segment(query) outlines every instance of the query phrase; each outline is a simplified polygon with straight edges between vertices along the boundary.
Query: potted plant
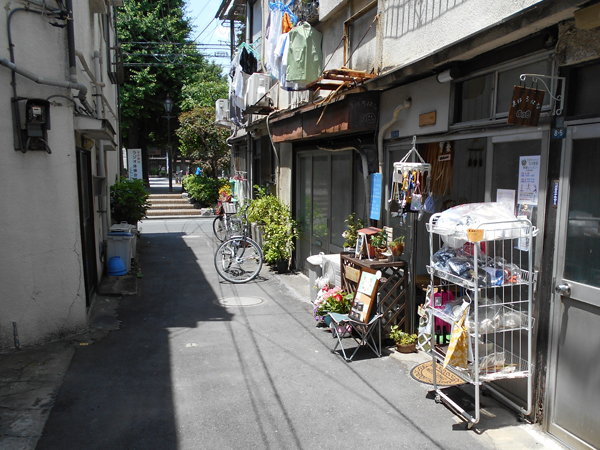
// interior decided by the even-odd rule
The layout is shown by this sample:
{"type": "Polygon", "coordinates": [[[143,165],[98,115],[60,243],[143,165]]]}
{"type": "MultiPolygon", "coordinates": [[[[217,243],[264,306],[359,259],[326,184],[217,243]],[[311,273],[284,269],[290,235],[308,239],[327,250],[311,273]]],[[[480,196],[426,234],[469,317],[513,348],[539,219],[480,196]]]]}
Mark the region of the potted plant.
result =
{"type": "Polygon", "coordinates": [[[376,234],[371,236],[370,240],[370,244],[373,251],[376,257],[380,259],[384,257],[383,254],[387,249],[387,234],[383,229],[376,234]]]}
{"type": "MultiPolygon", "coordinates": [[[[343,291],[341,288],[336,286],[330,289],[326,287],[320,290],[314,304],[313,315],[318,322],[324,322],[329,327],[331,323],[331,319],[328,315],[329,312],[343,314],[348,314],[352,305],[354,294],[343,291]]],[[[339,329],[335,331],[339,333],[343,336],[351,331],[347,329],[339,329]]]]}
{"type": "Polygon", "coordinates": [[[356,213],[351,213],[345,221],[348,225],[346,231],[343,232],[342,235],[345,239],[343,246],[346,251],[353,251],[356,246],[358,234],[358,230],[364,228],[364,222],[361,218],[355,219],[356,213]]]}
{"type": "Polygon", "coordinates": [[[401,353],[414,353],[416,350],[416,345],[418,337],[416,334],[410,334],[402,331],[398,325],[393,325],[390,329],[389,337],[395,341],[397,351],[401,353]]]}
{"type": "Polygon", "coordinates": [[[394,261],[398,261],[403,252],[405,245],[405,237],[403,236],[399,236],[392,241],[390,245],[390,250],[392,254],[392,258],[394,261]]]}
{"type": "Polygon", "coordinates": [[[145,218],[150,205],[148,201],[149,195],[145,188],[144,181],[140,179],[131,179],[121,178],[121,180],[110,187],[110,203],[112,218],[116,223],[125,222],[137,226],[137,222],[145,218]]]}

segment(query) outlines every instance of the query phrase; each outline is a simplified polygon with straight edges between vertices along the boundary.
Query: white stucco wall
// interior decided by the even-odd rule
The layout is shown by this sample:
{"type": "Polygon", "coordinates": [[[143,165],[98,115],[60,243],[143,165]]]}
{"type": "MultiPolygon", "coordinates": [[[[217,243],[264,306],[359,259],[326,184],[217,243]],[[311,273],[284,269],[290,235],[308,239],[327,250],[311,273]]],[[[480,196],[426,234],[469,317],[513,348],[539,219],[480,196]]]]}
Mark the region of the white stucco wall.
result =
{"type": "Polygon", "coordinates": [[[541,1],[539,0],[454,0],[450,2],[438,0],[424,0],[420,2],[405,0],[388,0],[380,5],[382,16],[380,22],[380,30],[382,38],[382,69],[406,65],[495,24],[541,1]]]}
{"type": "MultiPolygon", "coordinates": [[[[0,116],[0,165],[2,172],[0,179],[0,235],[2,239],[2,250],[0,254],[0,352],[13,349],[13,322],[17,323],[20,346],[33,345],[82,331],[86,326],[86,306],[80,226],[73,107],[69,100],[59,97],[51,98],[50,112],[51,128],[48,132],[48,142],[52,150],[52,155],[42,151],[19,152],[13,149],[12,116],[10,106],[13,95],[11,85],[11,70],[0,66],[0,104],[4,112],[0,116]]],[[[58,80],[68,80],[67,30],[53,27],[37,13],[16,12],[11,24],[16,64],[42,77],[58,80]]],[[[99,33],[94,16],[89,14],[87,1],[75,0],[74,5],[76,48],[87,56],[98,48],[99,33]]],[[[20,97],[45,99],[56,94],[71,97],[71,89],[40,85],[17,74],[17,93],[20,97]]],[[[9,60],[6,20],[0,22],[0,56],[9,60]]],[[[78,81],[89,86],[87,101],[93,102],[91,83],[82,71],[78,70],[78,81]]],[[[103,80],[108,83],[107,95],[114,106],[114,89],[107,80],[103,80]]],[[[97,174],[95,149],[92,155],[93,175],[97,174]]],[[[100,221],[96,212],[96,236],[100,221]]],[[[13,2],[10,9],[21,6],[13,2]]],[[[93,62],[88,59],[88,63],[93,69],[93,62]]]]}
{"type": "Polygon", "coordinates": [[[420,81],[386,91],[380,97],[380,118],[379,123],[383,125],[388,124],[393,117],[393,111],[407,99],[410,98],[412,102],[411,107],[401,110],[398,115],[397,120],[385,133],[384,139],[391,139],[393,130],[397,132],[398,137],[402,137],[444,132],[448,130],[449,122],[449,107],[451,83],[439,83],[434,76],[420,81]],[[419,126],[419,116],[436,110],[436,123],[433,125],[419,126]]]}

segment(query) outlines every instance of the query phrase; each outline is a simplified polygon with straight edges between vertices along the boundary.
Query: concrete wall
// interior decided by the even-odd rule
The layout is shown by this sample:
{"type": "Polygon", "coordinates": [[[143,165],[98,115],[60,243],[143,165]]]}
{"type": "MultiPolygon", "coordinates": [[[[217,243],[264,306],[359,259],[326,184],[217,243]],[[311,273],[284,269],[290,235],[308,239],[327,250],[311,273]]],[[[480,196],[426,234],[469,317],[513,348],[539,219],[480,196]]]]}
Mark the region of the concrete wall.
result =
{"type": "Polygon", "coordinates": [[[412,99],[411,107],[400,111],[396,122],[385,133],[384,139],[392,138],[392,132],[396,132],[398,137],[444,132],[448,130],[449,124],[449,107],[451,83],[439,83],[434,76],[427,79],[387,91],[381,95],[380,104],[380,124],[387,124],[393,117],[393,111],[408,98],[412,99]],[[436,111],[436,123],[433,125],[419,126],[419,115],[436,111]]]}
{"type": "MultiPolygon", "coordinates": [[[[48,133],[48,142],[52,150],[52,155],[42,151],[19,152],[13,149],[12,115],[10,107],[13,94],[11,86],[11,71],[5,67],[0,67],[0,136],[0,165],[2,172],[0,179],[0,234],[3,242],[0,254],[0,352],[13,349],[13,322],[16,322],[21,346],[33,345],[82,331],[86,326],[86,306],[79,213],[75,132],[73,116],[74,110],[72,102],[63,97],[52,97],[50,112],[51,128],[48,133]]],[[[52,26],[38,14],[19,11],[13,15],[11,26],[16,64],[42,77],[63,81],[69,79],[66,29],[52,26]]],[[[75,0],[74,7],[76,46],[86,57],[89,66],[94,67],[90,54],[99,49],[100,33],[96,16],[89,13],[87,1],[75,0]]],[[[17,96],[45,99],[53,95],[72,97],[71,89],[40,85],[16,74],[17,96]]],[[[0,21],[0,56],[9,59],[6,21],[0,21]]],[[[78,81],[89,86],[87,100],[93,104],[90,80],[78,69],[78,81]]],[[[105,93],[114,106],[116,91],[106,78],[108,87],[105,93]]],[[[102,238],[100,215],[96,213],[96,236],[102,238]]],[[[93,174],[97,174],[95,147],[92,151],[93,174]]],[[[4,0],[3,6],[10,5],[10,10],[21,6],[4,0]]]]}
{"type": "Polygon", "coordinates": [[[292,199],[293,187],[292,183],[293,177],[293,147],[291,143],[279,143],[279,175],[277,185],[277,196],[281,199],[283,203],[291,207],[292,203],[292,199]]]}
{"type": "MultiPolygon", "coordinates": [[[[359,49],[354,54],[350,64],[353,69],[369,71],[373,69],[381,73],[394,68],[407,65],[502,21],[515,14],[540,2],[540,0],[500,0],[492,2],[484,0],[424,0],[417,2],[410,0],[389,0],[378,2],[377,10],[380,14],[378,24],[365,35],[374,15],[370,13],[357,21],[350,27],[350,51],[364,37],[359,49]],[[377,38],[373,33],[377,27],[377,38]]],[[[317,27],[324,33],[323,50],[325,62],[335,52],[327,69],[338,68],[343,64],[342,49],[335,50],[343,34],[343,22],[370,3],[369,1],[347,1],[325,0],[320,2],[319,12],[321,20],[317,27]]]]}

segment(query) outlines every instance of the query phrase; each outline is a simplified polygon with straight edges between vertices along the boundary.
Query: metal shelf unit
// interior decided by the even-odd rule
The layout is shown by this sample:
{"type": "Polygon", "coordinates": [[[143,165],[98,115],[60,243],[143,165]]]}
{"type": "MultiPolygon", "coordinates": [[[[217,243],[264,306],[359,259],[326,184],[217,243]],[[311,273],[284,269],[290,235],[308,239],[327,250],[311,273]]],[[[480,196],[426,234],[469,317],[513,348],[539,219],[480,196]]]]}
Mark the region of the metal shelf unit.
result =
{"type": "MultiPolygon", "coordinates": [[[[533,239],[538,232],[528,219],[517,219],[505,222],[479,223],[475,229],[484,230],[484,239],[478,242],[470,241],[465,229],[449,230],[436,228],[439,213],[433,215],[427,224],[430,240],[430,264],[427,268],[431,278],[432,293],[431,303],[427,309],[428,313],[444,322],[452,325],[460,318],[460,314],[453,314],[452,307],[468,301],[469,360],[467,369],[450,366],[445,367],[467,382],[474,385],[475,395],[475,412],[471,415],[449,398],[438,385],[435,375],[436,365],[445,360],[445,348],[436,344],[435,331],[431,335],[431,346],[436,402],[444,402],[467,420],[469,429],[480,420],[480,396],[483,389],[488,390],[519,413],[522,418],[532,412],[532,332],[533,328],[532,307],[536,278],[533,268],[533,239]],[[525,408],[508,398],[487,382],[514,378],[525,378],[527,386],[527,404],[525,408]],[[434,292],[452,292],[457,298],[447,306],[434,305],[434,292]],[[444,243],[452,243],[453,249],[444,243]]],[[[447,299],[453,298],[448,294],[447,299]]]]}

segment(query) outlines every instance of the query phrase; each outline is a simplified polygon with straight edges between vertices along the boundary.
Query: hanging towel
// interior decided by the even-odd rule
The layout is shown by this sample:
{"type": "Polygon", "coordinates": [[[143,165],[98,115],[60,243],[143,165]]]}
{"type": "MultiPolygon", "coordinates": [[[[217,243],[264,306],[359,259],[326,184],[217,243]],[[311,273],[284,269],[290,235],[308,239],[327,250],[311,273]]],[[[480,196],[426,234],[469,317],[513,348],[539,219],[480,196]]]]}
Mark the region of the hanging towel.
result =
{"type": "Polygon", "coordinates": [[[274,51],[279,37],[282,33],[283,12],[279,9],[272,9],[269,14],[268,26],[266,32],[265,52],[264,55],[266,68],[269,72],[273,72],[273,67],[275,63],[274,58],[274,51]]]}
{"type": "Polygon", "coordinates": [[[282,33],[288,33],[293,27],[292,22],[288,13],[286,11],[283,16],[282,23],[282,33]]]}

